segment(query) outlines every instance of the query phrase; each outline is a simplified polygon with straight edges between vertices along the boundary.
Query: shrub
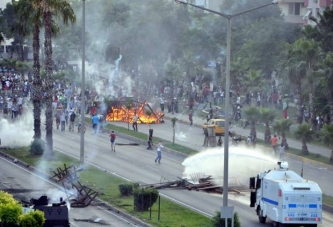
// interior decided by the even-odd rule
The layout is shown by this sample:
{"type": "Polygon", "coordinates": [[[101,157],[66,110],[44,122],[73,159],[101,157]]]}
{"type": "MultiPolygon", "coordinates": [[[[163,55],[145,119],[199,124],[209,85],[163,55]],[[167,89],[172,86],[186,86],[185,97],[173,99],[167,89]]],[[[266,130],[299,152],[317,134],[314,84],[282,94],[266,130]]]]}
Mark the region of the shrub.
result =
{"type": "Polygon", "coordinates": [[[134,200],[134,209],[137,211],[148,211],[149,208],[156,202],[159,195],[159,191],[154,188],[137,188],[133,190],[134,200]]]}
{"type": "MultiPolygon", "coordinates": [[[[221,212],[219,211],[217,211],[215,216],[213,218],[213,226],[216,227],[224,227],[225,225],[225,219],[223,218],[221,218],[221,212]]],[[[234,214],[234,227],[241,227],[241,224],[238,217],[238,213],[236,211],[234,214]]],[[[228,219],[228,227],[229,227],[233,226],[231,224],[231,219],[228,219]]]]}
{"type": "Polygon", "coordinates": [[[43,212],[39,210],[34,210],[36,211],[31,211],[31,212],[20,216],[20,227],[41,227],[44,225],[45,221],[44,213],[43,212]]]}
{"type": "Polygon", "coordinates": [[[35,139],[31,142],[30,149],[31,150],[29,150],[32,155],[43,155],[45,147],[45,142],[43,140],[39,139],[35,139]]]}
{"type": "Polygon", "coordinates": [[[138,188],[139,186],[139,184],[137,183],[134,183],[130,184],[123,184],[119,185],[119,189],[121,196],[128,196],[133,194],[133,190],[138,188]]]}

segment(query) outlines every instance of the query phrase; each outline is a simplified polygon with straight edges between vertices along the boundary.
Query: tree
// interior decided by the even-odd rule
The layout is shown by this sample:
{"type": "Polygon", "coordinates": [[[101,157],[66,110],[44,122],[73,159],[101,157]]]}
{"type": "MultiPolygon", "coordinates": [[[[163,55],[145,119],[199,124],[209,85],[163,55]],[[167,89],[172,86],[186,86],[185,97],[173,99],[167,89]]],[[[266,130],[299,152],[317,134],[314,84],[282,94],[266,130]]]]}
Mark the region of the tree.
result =
{"type": "MultiPolygon", "coordinates": [[[[261,71],[259,70],[257,71],[253,70],[249,70],[242,79],[242,82],[241,82],[244,87],[244,92],[251,92],[255,93],[263,90],[263,89],[267,83],[266,82],[263,78],[263,75],[261,71]]],[[[254,105],[254,100],[251,100],[251,105],[254,105]]]]}
{"type": "Polygon", "coordinates": [[[297,129],[294,133],[296,139],[300,139],[302,143],[302,153],[306,155],[310,154],[309,153],[307,146],[307,142],[310,142],[313,138],[313,136],[315,133],[311,128],[310,124],[306,123],[301,123],[303,124],[299,125],[297,129]]]}
{"type": "Polygon", "coordinates": [[[260,112],[258,108],[251,106],[244,110],[245,119],[250,122],[250,125],[251,129],[250,134],[251,138],[256,138],[256,123],[260,118],[260,112]]]}
{"type": "Polygon", "coordinates": [[[295,42],[292,44],[287,44],[285,52],[286,59],[282,64],[282,68],[284,68],[284,71],[287,71],[286,74],[288,81],[289,82],[296,87],[295,92],[297,100],[298,98],[297,109],[297,124],[301,124],[303,120],[303,115],[304,109],[302,108],[303,106],[303,89],[302,85],[303,85],[302,81],[305,76],[306,70],[304,65],[304,61],[300,61],[300,57],[302,57],[301,50],[300,42],[295,42]]]}
{"type": "Polygon", "coordinates": [[[273,110],[266,108],[260,108],[260,118],[265,124],[265,142],[268,143],[270,142],[271,136],[269,124],[273,121],[276,115],[274,110],[273,110]]]}
{"type": "Polygon", "coordinates": [[[316,131],[317,127],[316,114],[316,112],[314,108],[314,102],[313,97],[315,92],[314,81],[316,80],[314,71],[322,54],[320,49],[319,44],[312,39],[308,40],[304,39],[300,39],[296,41],[296,45],[299,45],[300,50],[299,55],[300,53],[300,63],[301,65],[303,61],[303,64],[306,70],[306,76],[308,83],[309,87],[309,91],[308,95],[309,99],[309,112],[312,125],[312,130],[316,131]]]}
{"type": "Polygon", "coordinates": [[[39,210],[33,210],[35,211],[30,211],[29,213],[22,215],[19,217],[20,227],[41,227],[44,225],[45,221],[44,212],[43,212],[39,210]]]}
{"type": "MultiPolygon", "coordinates": [[[[322,129],[319,133],[321,140],[327,145],[331,148],[331,149],[333,149],[333,125],[331,123],[330,125],[326,124],[325,124],[322,129]]],[[[330,162],[331,163],[333,163],[333,150],[331,151],[330,162]]]]}
{"type": "Polygon", "coordinates": [[[277,121],[273,127],[273,130],[277,132],[282,138],[282,142],[285,146],[285,149],[288,149],[289,147],[287,142],[286,133],[288,130],[289,132],[290,127],[292,124],[292,122],[288,119],[281,119],[277,121]]]}
{"type": "Polygon", "coordinates": [[[41,7],[38,6],[34,7],[30,1],[25,0],[18,2],[18,19],[21,23],[25,23],[26,26],[31,28],[33,35],[33,73],[32,92],[33,90],[32,97],[33,108],[34,126],[34,139],[41,139],[41,103],[42,85],[42,81],[40,75],[40,62],[39,58],[40,44],[40,37],[39,39],[40,32],[40,28],[42,25],[42,14],[41,7]]]}
{"type": "Polygon", "coordinates": [[[44,65],[46,73],[45,82],[45,94],[44,98],[46,109],[45,108],[46,126],[46,152],[47,158],[51,158],[53,155],[53,140],[52,136],[53,114],[52,100],[53,96],[53,84],[52,75],[53,71],[52,60],[52,34],[54,34],[52,28],[52,15],[59,16],[63,19],[63,23],[67,25],[69,22],[74,23],[76,19],[74,12],[69,3],[65,0],[33,0],[33,4],[35,9],[41,9],[43,15],[43,19],[45,31],[44,34],[45,38],[44,42],[45,54],[45,65],[44,65]]]}
{"type": "Polygon", "coordinates": [[[22,213],[22,208],[20,204],[16,201],[14,200],[13,196],[5,192],[1,191],[0,192],[0,219],[2,224],[1,226],[7,227],[5,226],[12,227],[17,226],[19,223],[19,217],[22,213]]]}

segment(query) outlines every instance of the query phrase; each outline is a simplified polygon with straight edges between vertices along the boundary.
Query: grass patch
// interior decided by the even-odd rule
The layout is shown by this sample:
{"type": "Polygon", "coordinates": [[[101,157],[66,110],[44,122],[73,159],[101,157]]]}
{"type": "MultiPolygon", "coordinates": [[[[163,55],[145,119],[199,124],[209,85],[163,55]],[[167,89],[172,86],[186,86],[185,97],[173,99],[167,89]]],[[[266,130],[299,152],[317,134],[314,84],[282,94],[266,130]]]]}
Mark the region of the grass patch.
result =
{"type": "MultiPolygon", "coordinates": [[[[114,176],[105,171],[100,170],[94,167],[89,167],[82,172],[78,172],[79,180],[82,184],[90,187],[100,193],[99,198],[116,207],[129,213],[154,226],[165,227],[177,226],[192,227],[208,227],[212,226],[212,219],[190,210],[167,199],[161,197],[160,210],[160,222],[158,219],[158,201],[152,206],[151,219],[149,211],[143,212],[138,212],[134,211],[134,201],[133,196],[121,196],[119,190],[119,185],[130,183],[114,176]]],[[[51,170],[55,170],[58,167],[63,168],[64,164],[68,165],[79,165],[79,161],[63,154],[55,151],[52,159],[49,161],[44,160],[42,156],[32,156],[29,152],[29,148],[21,148],[17,149],[5,150],[4,152],[32,166],[36,167],[45,172],[51,174],[51,170]]]]}

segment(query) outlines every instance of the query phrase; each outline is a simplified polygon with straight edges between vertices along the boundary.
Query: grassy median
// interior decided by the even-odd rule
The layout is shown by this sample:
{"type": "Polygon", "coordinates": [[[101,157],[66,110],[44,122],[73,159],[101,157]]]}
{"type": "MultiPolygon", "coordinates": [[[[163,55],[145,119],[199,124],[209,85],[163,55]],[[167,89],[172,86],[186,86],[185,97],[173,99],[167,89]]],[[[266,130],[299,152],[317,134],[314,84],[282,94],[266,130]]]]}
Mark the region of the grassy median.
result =
{"type": "MultiPolygon", "coordinates": [[[[152,207],[150,220],[150,212],[138,212],[134,211],[133,201],[134,202],[133,196],[121,196],[119,190],[119,184],[127,184],[128,182],[115,176],[110,173],[98,169],[94,167],[89,167],[83,171],[78,172],[80,183],[93,189],[101,194],[98,197],[102,200],[118,208],[125,211],[154,226],[165,227],[177,226],[182,227],[209,227],[213,226],[212,219],[190,210],[167,199],[161,197],[160,210],[160,220],[158,220],[158,205],[157,201],[152,207]]],[[[55,151],[53,158],[49,161],[45,161],[42,156],[34,156],[29,153],[29,148],[22,148],[18,149],[4,150],[5,153],[41,170],[49,175],[53,175],[52,170],[56,171],[57,168],[64,168],[64,164],[68,166],[72,165],[79,166],[79,161],[59,152],[55,151]]]]}

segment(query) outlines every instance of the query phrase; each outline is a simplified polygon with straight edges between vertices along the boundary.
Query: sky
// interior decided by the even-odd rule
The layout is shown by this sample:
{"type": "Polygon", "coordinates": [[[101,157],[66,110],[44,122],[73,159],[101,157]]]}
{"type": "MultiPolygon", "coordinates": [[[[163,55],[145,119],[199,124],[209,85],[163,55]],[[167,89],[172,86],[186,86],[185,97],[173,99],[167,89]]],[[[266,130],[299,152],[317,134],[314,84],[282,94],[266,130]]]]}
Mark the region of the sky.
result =
{"type": "Polygon", "coordinates": [[[0,0],[0,8],[4,9],[7,3],[11,1],[9,0],[0,0]]]}

